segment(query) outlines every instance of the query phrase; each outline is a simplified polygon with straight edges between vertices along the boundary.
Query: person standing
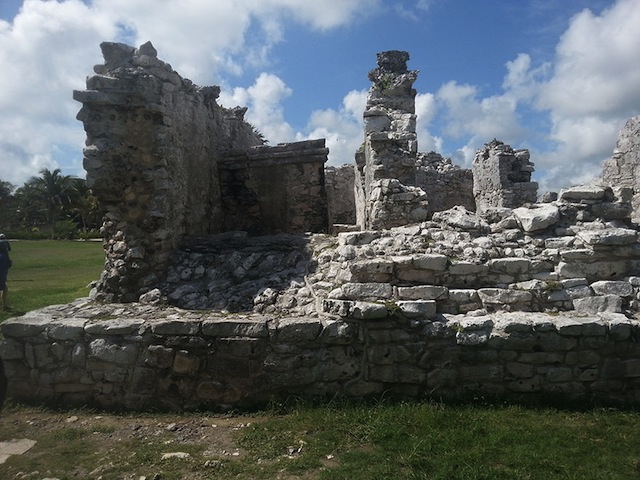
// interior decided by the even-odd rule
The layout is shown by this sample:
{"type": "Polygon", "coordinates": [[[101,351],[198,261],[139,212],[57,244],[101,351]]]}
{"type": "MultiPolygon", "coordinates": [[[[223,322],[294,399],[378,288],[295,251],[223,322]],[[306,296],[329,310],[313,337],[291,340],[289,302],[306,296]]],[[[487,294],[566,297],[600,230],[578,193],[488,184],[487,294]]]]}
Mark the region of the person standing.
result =
{"type": "Polygon", "coordinates": [[[10,309],[8,302],[8,296],[7,277],[9,268],[13,265],[8,252],[11,250],[11,246],[5,235],[0,233],[0,289],[2,292],[2,302],[4,311],[10,309]]]}

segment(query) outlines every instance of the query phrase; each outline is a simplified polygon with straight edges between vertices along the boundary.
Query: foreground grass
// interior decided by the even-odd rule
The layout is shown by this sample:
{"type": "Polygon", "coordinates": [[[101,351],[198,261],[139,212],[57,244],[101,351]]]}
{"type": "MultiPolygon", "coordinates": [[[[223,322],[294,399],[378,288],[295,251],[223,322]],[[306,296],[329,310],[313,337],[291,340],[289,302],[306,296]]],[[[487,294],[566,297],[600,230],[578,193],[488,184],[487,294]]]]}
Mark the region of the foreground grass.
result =
{"type": "Polygon", "coordinates": [[[48,240],[26,241],[11,241],[12,248],[11,257],[14,263],[8,274],[9,302],[13,310],[9,312],[0,311],[0,321],[48,305],[65,303],[88,295],[87,285],[93,280],[97,280],[104,265],[104,255],[101,242],[53,241],[48,240]]]}
{"type": "Polygon", "coordinates": [[[378,405],[350,404],[292,408],[284,413],[271,411],[240,417],[216,417],[203,414],[159,415],[128,414],[103,416],[85,412],[49,412],[28,407],[10,407],[5,418],[0,418],[0,441],[26,437],[39,442],[24,455],[10,457],[0,468],[0,479],[32,478],[29,474],[36,471],[59,479],[84,478],[121,479],[127,478],[190,479],[379,479],[506,479],[555,479],[608,480],[640,478],[640,413],[604,410],[578,412],[505,406],[447,406],[431,403],[383,403],[378,405]],[[166,452],[182,452],[189,455],[184,458],[161,458],[166,452]],[[79,417],[73,424],[64,420],[72,415],[79,417]]]}

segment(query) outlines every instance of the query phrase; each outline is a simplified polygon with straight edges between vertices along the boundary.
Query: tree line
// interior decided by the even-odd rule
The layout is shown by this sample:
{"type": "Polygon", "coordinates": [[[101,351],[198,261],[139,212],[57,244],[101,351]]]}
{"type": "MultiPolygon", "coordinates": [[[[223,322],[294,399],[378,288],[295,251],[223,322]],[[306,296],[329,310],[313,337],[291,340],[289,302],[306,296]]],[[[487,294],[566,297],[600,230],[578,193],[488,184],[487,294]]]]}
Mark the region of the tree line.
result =
{"type": "Polygon", "coordinates": [[[100,236],[99,232],[103,214],[96,198],[91,193],[84,179],[74,176],[62,175],[60,169],[42,169],[37,176],[32,176],[22,186],[17,187],[9,182],[0,180],[0,230],[11,238],[46,238],[59,239],[86,238],[100,236]]]}

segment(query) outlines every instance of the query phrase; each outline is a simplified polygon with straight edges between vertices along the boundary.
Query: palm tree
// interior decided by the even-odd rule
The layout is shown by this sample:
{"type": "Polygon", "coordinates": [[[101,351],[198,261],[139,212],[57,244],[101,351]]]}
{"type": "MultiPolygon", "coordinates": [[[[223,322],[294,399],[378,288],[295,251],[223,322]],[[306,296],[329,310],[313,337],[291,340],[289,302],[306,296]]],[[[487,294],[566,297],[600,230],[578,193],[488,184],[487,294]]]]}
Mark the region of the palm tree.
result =
{"type": "Polygon", "coordinates": [[[76,177],[65,175],[61,175],[61,169],[56,169],[52,171],[45,168],[39,172],[41,176],[33,176],[25,183],[23,195],[35,206],[39,207],[45,211],[47,220],[51,230],[51,237],[53,238],[55,231],[56,223],[64,208],[72,206],[80,194],[77,189],[76,177]]]}

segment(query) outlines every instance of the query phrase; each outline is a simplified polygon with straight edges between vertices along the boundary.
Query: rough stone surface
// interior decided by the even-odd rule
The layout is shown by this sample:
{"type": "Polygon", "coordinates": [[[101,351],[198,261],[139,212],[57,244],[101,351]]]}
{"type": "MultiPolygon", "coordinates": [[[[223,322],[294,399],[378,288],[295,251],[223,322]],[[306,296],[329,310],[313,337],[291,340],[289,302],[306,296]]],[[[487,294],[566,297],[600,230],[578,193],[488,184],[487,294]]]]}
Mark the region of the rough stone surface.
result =
{"type": "Polygon", "coordinates": [[[595,401],[606,404],[636,405],[640,374],[639,349],[630,332],[640,330],[640,323],[613,312],[594,315],[506,312],[472,318],[462,315],[423,316],[436,301],[398,303],[399,309],[384,309],[384,316],[374,316],[365,302],[358,302],[352,314],[341,317],[283,318],[277,315],[223,315],[213,312],[198,312],[138,304],[95,304],[82,300],[69,305],[51,307],[3,322],[2,352],[10,342],[20,345],[19,354],[5,360],[11,398],[23,400],[44,400],[109,408],[155,408],[164,410],[243,407],[256,406],[294,394],[312,398],[340,395],[350,397],[384,392],[404,397],[427,396],[449,399],[462,398],[469,394],[505,397],[520,395],[542,399],[554,392],[569,401],[595,401]],[[121,322],[140,322],[140,334],[116,333],[90,334],[87,329],[116,314],[121,322]],[[49,333],[68,317],[84,319],[85,331],[78,337],[50,344],[49,333]],[[181,334],[147,334],[157,322],[171,323],[177,316],[198,327],[181,334]],[[49,323],[35,336],[7,335],[35,322],[45,313],[49,323]],[[35,359],[29,352],[38,351],[35,359]]]}
{"type": "Polygon", "coordinates": [[[603,184],[616,188],[623,187],[630,187],[633,197],[633,214],[632,218],[636,223],[640,222],[640,116],[635,116],[627,121],[621,130],[614,150],[611,158],[604,163],[602,178],[603,184]]]}
{"type": "Polygon", "coordinates": [[[531,181],[531,175],[534,170],[528,150],[514,150],[508,145],[494,139],[485,145],[483,149],[477,151],[473,163],[473,190],[477,211],[482,212],[491,207],[499,207],[516,208],[528,203],[535,203],[537,199],[537,183],[531,181]]]}

